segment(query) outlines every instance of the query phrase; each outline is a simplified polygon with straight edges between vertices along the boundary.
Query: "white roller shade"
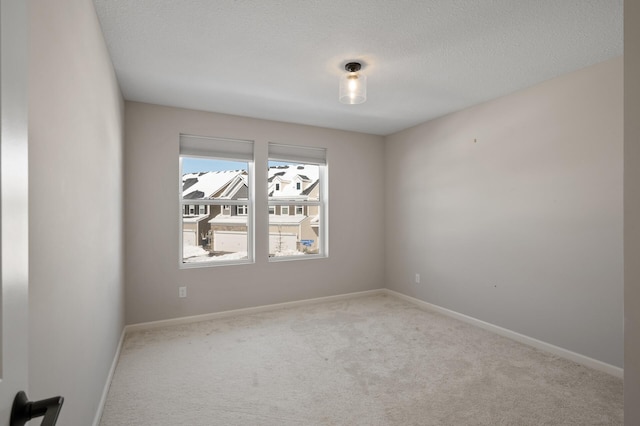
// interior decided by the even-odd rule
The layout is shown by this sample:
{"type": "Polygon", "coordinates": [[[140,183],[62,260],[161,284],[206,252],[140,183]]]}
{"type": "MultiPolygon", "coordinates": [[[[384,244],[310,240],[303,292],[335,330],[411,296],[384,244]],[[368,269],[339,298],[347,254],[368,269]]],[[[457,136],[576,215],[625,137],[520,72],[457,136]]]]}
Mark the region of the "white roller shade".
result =
{"type": "Polygon", "coordinates": [[[234,160],[240,160],[253,161],[253,141],[214,138],[180,134],[180,155],[186,155],[206,157],[213,157],[234,160]]]}
{"type": "Polygon", "coordinates": [[[268,149],[269,151],[269,160],[293,162],[304,164],[316,164],[321,165],[326,164],[326,148],[307,147],[288,145],[273,143],[269,143],[268,149]]]}

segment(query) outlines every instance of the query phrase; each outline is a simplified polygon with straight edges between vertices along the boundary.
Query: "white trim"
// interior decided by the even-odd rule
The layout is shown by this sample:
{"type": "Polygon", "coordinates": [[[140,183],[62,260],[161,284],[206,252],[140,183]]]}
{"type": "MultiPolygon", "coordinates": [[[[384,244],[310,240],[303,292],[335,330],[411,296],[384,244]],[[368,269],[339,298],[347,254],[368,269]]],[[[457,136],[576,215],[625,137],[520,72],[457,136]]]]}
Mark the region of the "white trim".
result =
{"type": "Polygon", "coordinates": [[[125,326],[121,333],[120,339],[115,352],[111,367],[108,374],[101,398],[99,402],[92,426],[99,426],[106,402],[108,394],[113,378],[119,359],[124,340],[127,332],[127,327],[125,326]]]}
{"type": "MultiPolygon", "coordinates": [[[[204,268],[214,266],[220,266],[250,264],[255,263],[255,183],[254,162],[253,158],[248,160],[236,159],[240,162],[246,163],[247,167],[246,173],[246,177],[240,180],[246,184],[248,189],[248,197],[245,199],[234,200],[226,199],[208,199],[186,200],[180,195],[179,201],[180,207],[179,224],[181,232],[178,242],[179,253],[178,262],[178,269],[187,269],[204,268]],[[198,205],[221,206],[219,215],[210,220],[209,223],[214,224],[217,217],[232,218],[232,217],[241,218],[242,222],[224,222],[221,224],[239,225],[243,225],[247,227],[247,258],[238,260],[218,261],[188,262],[184,262],[184,205],[198,205]],[[238,206],[242,205],[247,206],[247,213],[242,215],[231,216],[231,205],[238,206]],[[228,207],[229,214],[225,214],[225,207],[228,207]]],[[[184,176],[183,171],[183,155],[179,155],[179,173],[180,177],[184,176]]],[[[196,139],[208,139],[202,137],[192,136],[196,139]]],[[[180,189],[182,186],[182,178],[180,178],[179,183],[180,189]]],[[[254,144],[250,140],[243,143],[254,144]]],[[[186,135],[181,135],[180,143],[182,144],[182,137],[186,135]]],[[[233,140],[223,140],[229,142],[233,142],[233,140]]],[[[209,214],[211,214],[211,207],[209,207],[209,214]]],[[[214,157],[203,157],[206,158],[216,158],[214,157]]]]}
{"type": "Polygon", "coordinates": [[[308,205],[317,206],[321,205],[321,202],[316,200],[306,200],[307,196],[279,196],[277,197],[270,197],[268,201],[270,206],[275,206],[280,205],[278,206],[297,205],[308,205]]]}
{"type": "Polygon", "coordinates": [[[328,162],[319,168],[318,189],[318,200],[322,203],[318,209],[319,221],[318,220],[319,230],[319,244],[320,254],[326,257],[329,257],[329,190],[328,167],[328,162]]]}
{"type": "Polygon", "coordinates": [[[414,304],[427,310],[434,311],[470,324],[494,333],[563,358],[611,375],[619,378],[623,377],[623,369],[554,345],[533,338],[496,325],[453,311],[389,289],[382,289],[387,294],[393,296],[414,304]]]}
{"type": "Polygon", "coordinates": [[[343,300],[384,293],[385,289],[375,289],[366,291],[308,299],[254,307],[238,309],[207,314],[163,320],[127,325],[125,328],[126,333],[152,329],[169,326],[179,325],[200,322],[214,319],[265,312],[320,303],[341,300],[343,300]]]}

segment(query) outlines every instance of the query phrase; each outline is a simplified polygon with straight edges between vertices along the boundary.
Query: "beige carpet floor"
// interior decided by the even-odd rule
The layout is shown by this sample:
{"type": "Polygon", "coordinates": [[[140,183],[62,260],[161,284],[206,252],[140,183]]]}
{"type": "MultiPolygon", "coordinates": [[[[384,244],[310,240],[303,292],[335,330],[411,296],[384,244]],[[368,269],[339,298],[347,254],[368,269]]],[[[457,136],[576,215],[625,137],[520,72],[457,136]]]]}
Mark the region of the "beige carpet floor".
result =
{"type": "Polygon", "coordinates": [[[429,312],[391,296],[377,295],[130,333],[126,337],[102,417],[101,426],[131,425],[415,425],[623,425],[623,393],[622,380],[540,351],[436,313],[429,312]]]}

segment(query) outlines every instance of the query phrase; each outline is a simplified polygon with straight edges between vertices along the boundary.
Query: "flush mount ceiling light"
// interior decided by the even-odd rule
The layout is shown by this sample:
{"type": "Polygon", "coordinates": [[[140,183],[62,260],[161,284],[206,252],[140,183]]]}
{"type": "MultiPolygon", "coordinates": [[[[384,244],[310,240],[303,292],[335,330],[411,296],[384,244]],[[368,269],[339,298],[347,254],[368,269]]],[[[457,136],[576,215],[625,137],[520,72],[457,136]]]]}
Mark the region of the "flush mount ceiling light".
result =
{"type": "Polygon", "coordinates": [[[357,62],[350,62],[345,65],[346,73],[340,78],[339,95],[339,102],[346,104],[359,104],[366,101],[366,76],[360,72],[362,65],[357,62]]]}

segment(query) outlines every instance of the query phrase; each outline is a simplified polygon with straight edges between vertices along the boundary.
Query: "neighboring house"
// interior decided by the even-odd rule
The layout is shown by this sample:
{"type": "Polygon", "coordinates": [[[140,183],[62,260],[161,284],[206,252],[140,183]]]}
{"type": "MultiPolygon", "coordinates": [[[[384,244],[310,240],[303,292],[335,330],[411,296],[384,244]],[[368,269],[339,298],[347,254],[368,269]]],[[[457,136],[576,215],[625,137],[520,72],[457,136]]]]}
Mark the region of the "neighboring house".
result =
{"type": "MultiPolygon", "coordinates": [[[[229,204],[202,206],[185,204],[183,214],[183,244],[190,246],[195,237],[199,238],[194,245],[201,245],[210,252],[218,254],[247,251],[247,229],[248,207],[240,202],[248,199],[247,175],[245,171],[227,171],[183,175],[183,199],[204,199],[229,200],[234,202],[229,204]]],[[[269,200],[281,203],[269,206],[269,255],[300,253],[318,253],[319,207],[305,205],[301,202],[319,199],[319,167],[314,165],[269,167],[267,184],[269,200]]]]}
{"type": "MultiPolygon", "coordinates": [[[[208,221],[211,229],[209,236],[209,250],[217,254],[247,251],[247,228],[248,208],[248,204],[224,204],[216,215],[208,221]]],[[[215,198],[219,200],[228,200],[239,201],[248,200],[249,193],[247,181],[248,175],[244,172],[237,174],[215,198]]]]}
{"type": "Polygon", "coordinates": [[[319,199],[319,179],[317,166],[282,166],[269,168],[268,193],[270,201],[286,201],[291,203],[286,205],[271,205],[269,209],[270,255],[289,252],[317,253],[319,240],[319,207],[304,205],[295,201],[310,201],[319,199]]]}
{"type": "Polygon", "coordinates": [[[212,205],[190,204],[185,200],[201,200],[205,199],[216,198],[227,188],[229,184],[236,176],[245,172],[241,170],[234,171],[225,171],[194,173],[185,174],[182,178],[182,193],[183,246],[206,246],[208,243],[208,237],[210,229],[209,219],[219,214],[221,210],[220,206],[212,205]]]}

